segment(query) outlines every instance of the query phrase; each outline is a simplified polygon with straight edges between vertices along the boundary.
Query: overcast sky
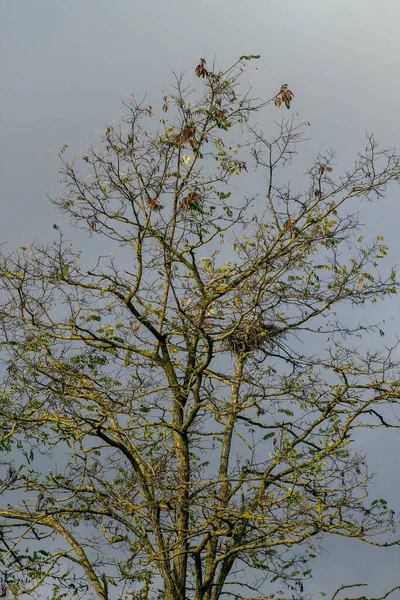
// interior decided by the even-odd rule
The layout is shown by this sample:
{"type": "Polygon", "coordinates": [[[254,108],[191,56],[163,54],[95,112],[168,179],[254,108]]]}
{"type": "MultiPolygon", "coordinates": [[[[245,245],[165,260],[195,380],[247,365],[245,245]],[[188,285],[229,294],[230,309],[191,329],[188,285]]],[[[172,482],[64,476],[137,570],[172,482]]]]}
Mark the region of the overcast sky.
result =
{"type": "MultiPolygon", "coordinates": [[[[272,94],[285,81],[296,94],[294,107],[301,119],[310,121],[309,138],[300,161],[305,170],[315,154],[327,147],[335,147],[341,164],[354,159],[356,151],[363,149],[365,130],[375,133],[379,143],[400,146],[400,34],[400,0],[140,0],[0,0],[1,87],[0,164],[1,198],[0,240],[15,245],[52,234],[51,225],[58,219],[45,196],[56,194],[59,165],[56,152],[67,142],[71,155],[82,154],[88,141],[96,143],[98,131],[123,112],[120,101],[132,93],[157,98],[171,79],[172,70],[192,72],[200,56],[211,62],[215,56],[221,66],[229,65],[241,54],[262,54],[253,77],[259,94],[272,94]]],[[[330,589],[342,583],[368,581],[377,594],[400,582],[400,550],[396,548],[381,552],[352,543],[334,541],[326,545],[325,560],[316,563],[313,590],[330,589]]],[[[366,445],[373,470],[379,469],[374,492],[390,500],[394,508],[400,509],[400,437],[382,432],[366,445]]],[[[400,260],[399,219],[399,189],[394,187],[376,207],[366,205],[369,212],[363,220],[376,225],[389,241],[392,257],[400,260]]],[[[392,310],[393,324],[400,329],[398,303],[392,302],[387,310],[392,310]]]]}

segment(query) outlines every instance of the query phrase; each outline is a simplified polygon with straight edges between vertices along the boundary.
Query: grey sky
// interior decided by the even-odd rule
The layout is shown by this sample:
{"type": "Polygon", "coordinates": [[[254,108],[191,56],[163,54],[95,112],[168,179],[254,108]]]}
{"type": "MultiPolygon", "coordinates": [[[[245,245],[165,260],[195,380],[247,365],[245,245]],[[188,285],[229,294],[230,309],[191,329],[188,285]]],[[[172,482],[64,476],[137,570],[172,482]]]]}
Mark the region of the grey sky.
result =
{"type": "MultiPolygon", "coordinates": [[[[52,233],[51,224],[59,220],[45,197],[56,193],[59,165],[56,153],[67,142],[73,155],[82,153],[89,140],[96,144],[96,132],[104,129],[105,124],[122,113],[119,100],[134,92],[159,99],[162,88],[172,81],[171,72],[186,69],[192,73],[200,55],[210,61],[216,56],[220,65],[230,64],[241,54],[258,53],[262,56],[252,77],[257,83],[257,95],[270,95],[285,81],[296,94],[294,108],[302,119],[312,122],[300,162],[304,170],[317,152],[331,146],[337,150],[340,165],[351,161],[357,150],[363,150],[365,130],[373,132],[381,143],[400,146],[400,114],[398,109],[400,93],[400,1],[393,0],[149,0],[1,0],[0,5],[1,71],[0,83],[1,123],[0,157],[1,201],[0,240],[14,245],[52,233]]],[[[400,582],[400,550],[381,551],[336,541],[326,545],[326,559],[316,564],[314,590],[326,589],[342,583],[368,581],[376,593],[400,582]]],[[[400,509],[399,437],[380,432],[369,443],[372,470],[379,469],[374,492],[389,499],[394,507],[400,509]]],[[[400,259],[398,189],[392,188],[387,198],[375,207],[366,206],[368,223],[375,223],[389,240],[392,257],[400,259]]],[[[389,327],[400,327],[398,302],[389,304],[394,319],[389,327]]],[[[277,118],[271,109],[271,119],[277,118]]]]}

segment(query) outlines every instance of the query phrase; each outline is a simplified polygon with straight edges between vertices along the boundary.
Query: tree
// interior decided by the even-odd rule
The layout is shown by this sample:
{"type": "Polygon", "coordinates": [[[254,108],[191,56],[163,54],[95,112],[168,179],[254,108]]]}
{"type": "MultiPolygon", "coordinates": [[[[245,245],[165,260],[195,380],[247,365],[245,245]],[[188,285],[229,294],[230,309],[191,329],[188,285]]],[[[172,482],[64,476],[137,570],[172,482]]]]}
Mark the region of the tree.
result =
{"type": "Polygon", "coordinates": [[[352,169],[336,175],[334,153],[318,156],[307,174],[306,190],[298,191],[284,183],[282,171],[293,159],[305,128],[291,120],[279,123],[276,134],[264,135],[255,118],[265,107],[289,109],[294,96],[285,84],[269,101],[256,101],[240,82],[244,62],[254,57],[243,57],[226,71],[209,70],[202,58],[193,90],[179,76],[158,110],[132,98],[125,121],[107,127],[101,151],[91,147],[80,166],[66,159],[62,148],[64,194],[53,203],[94,240],[103,239],[104,253],[89,267],[56,226],[55,241],[1,252],[1,347],[5,370],[1,390],[1,561],[4,570],[1,594],[15,597],[124,599],[217,600],[224,595],[239,599],[287,589],[300,596],[322,539],[333,535],[379,546],[394,545],[395,516],[384,500],[368,497],[371,475],[354,439],[358,428],[399,427],[393,414],[399,403],[398,363],[393,349],[376,351],[376,327],[366,326],[362,306],[397,292],[395,270],[383,260],[388,250],[380,236],[365,241],[358,218],[360,202],[383,196],[389,183],[400,179],[400,159],[393,149],[380,149],[371,136],[352,169]],[[358,309],[360,324],[348,324],[349,305],[358,309]]]}

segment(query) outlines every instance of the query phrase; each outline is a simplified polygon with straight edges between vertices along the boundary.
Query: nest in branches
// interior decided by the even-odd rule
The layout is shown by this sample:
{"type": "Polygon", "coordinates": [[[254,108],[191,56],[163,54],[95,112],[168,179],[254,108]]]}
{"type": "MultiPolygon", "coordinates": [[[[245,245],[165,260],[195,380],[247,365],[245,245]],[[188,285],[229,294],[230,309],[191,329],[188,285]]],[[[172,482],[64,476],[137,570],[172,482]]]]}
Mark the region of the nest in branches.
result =
{"type": "Polygon", "coordinates": [[[258,350],[266,350],[267,347],[271,348],[274,344],[278,337],[283,335],[283,329],[272,323],[264,323],[261,318],[256,320],[243,321],[224,339],[224,345],[227,350],[237,355],[258,350]]]}

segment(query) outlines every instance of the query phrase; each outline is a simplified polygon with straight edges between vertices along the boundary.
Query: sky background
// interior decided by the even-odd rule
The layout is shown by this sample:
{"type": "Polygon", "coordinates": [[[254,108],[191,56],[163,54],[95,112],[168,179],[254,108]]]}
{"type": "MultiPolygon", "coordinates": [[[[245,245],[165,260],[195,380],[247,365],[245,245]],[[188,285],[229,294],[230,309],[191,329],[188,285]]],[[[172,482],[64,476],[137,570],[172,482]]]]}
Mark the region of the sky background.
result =
{"type": "MultiPolygon", "coordinates": [[[[12,246],[53,235],[52,224],[61,220],[46,198],[57,194],[59,163],[56,152],[67,142],[70,156],[81,155],[89,142],[96,143],[106,124],[124,113],[120,99],[127,99],[132,92],[140,96],[147,92],[150,101],[162,98],[161,90],[172,81],[172,71],[188,70],[189,82],[200,56],[226,67],[243,54],[262,54],[251,77],[258,95],[272,95],[286,81],[295,93],[294,109],[301,119],[311,122],[298,164],[301,172],[307,169],[318,152],[330,147],[336,149],[339,163],[350,166],[358,150],[363,150],[365,131],[373,132],[380,144],[400,146],[400,35],[400,1],[390,0],[171,0],[0,0],[0,167],[1,197],[0,240],[12,246]]],[[[334,589],[342,583],[369,582],[373,593],[384,593],[387,588],[400,583],[400,547],[381,551],[334,539],[325,545],[324,560],[315,562],[311,591],[334,589]]],[[[373,492],[388,499],[396,510],[400,509],[400,437],[383,431],[365,440],[364,449],[369,453],[371,468],[378,471],[373,492]]],[[[385,199],[374,205],[366,205],[362,220],[389,243],[391,256],[400,262],[399,216],[399,189],[393,186],[385,199]]],[[[383,309],[392,332],[400,329],[398,302],[392,302],[383,309]]],[[[85,243],[83,233],[76,233],[81,244],[85,243]]],[[[277,117],[271,108],[271,120],[277,117]]]]}

